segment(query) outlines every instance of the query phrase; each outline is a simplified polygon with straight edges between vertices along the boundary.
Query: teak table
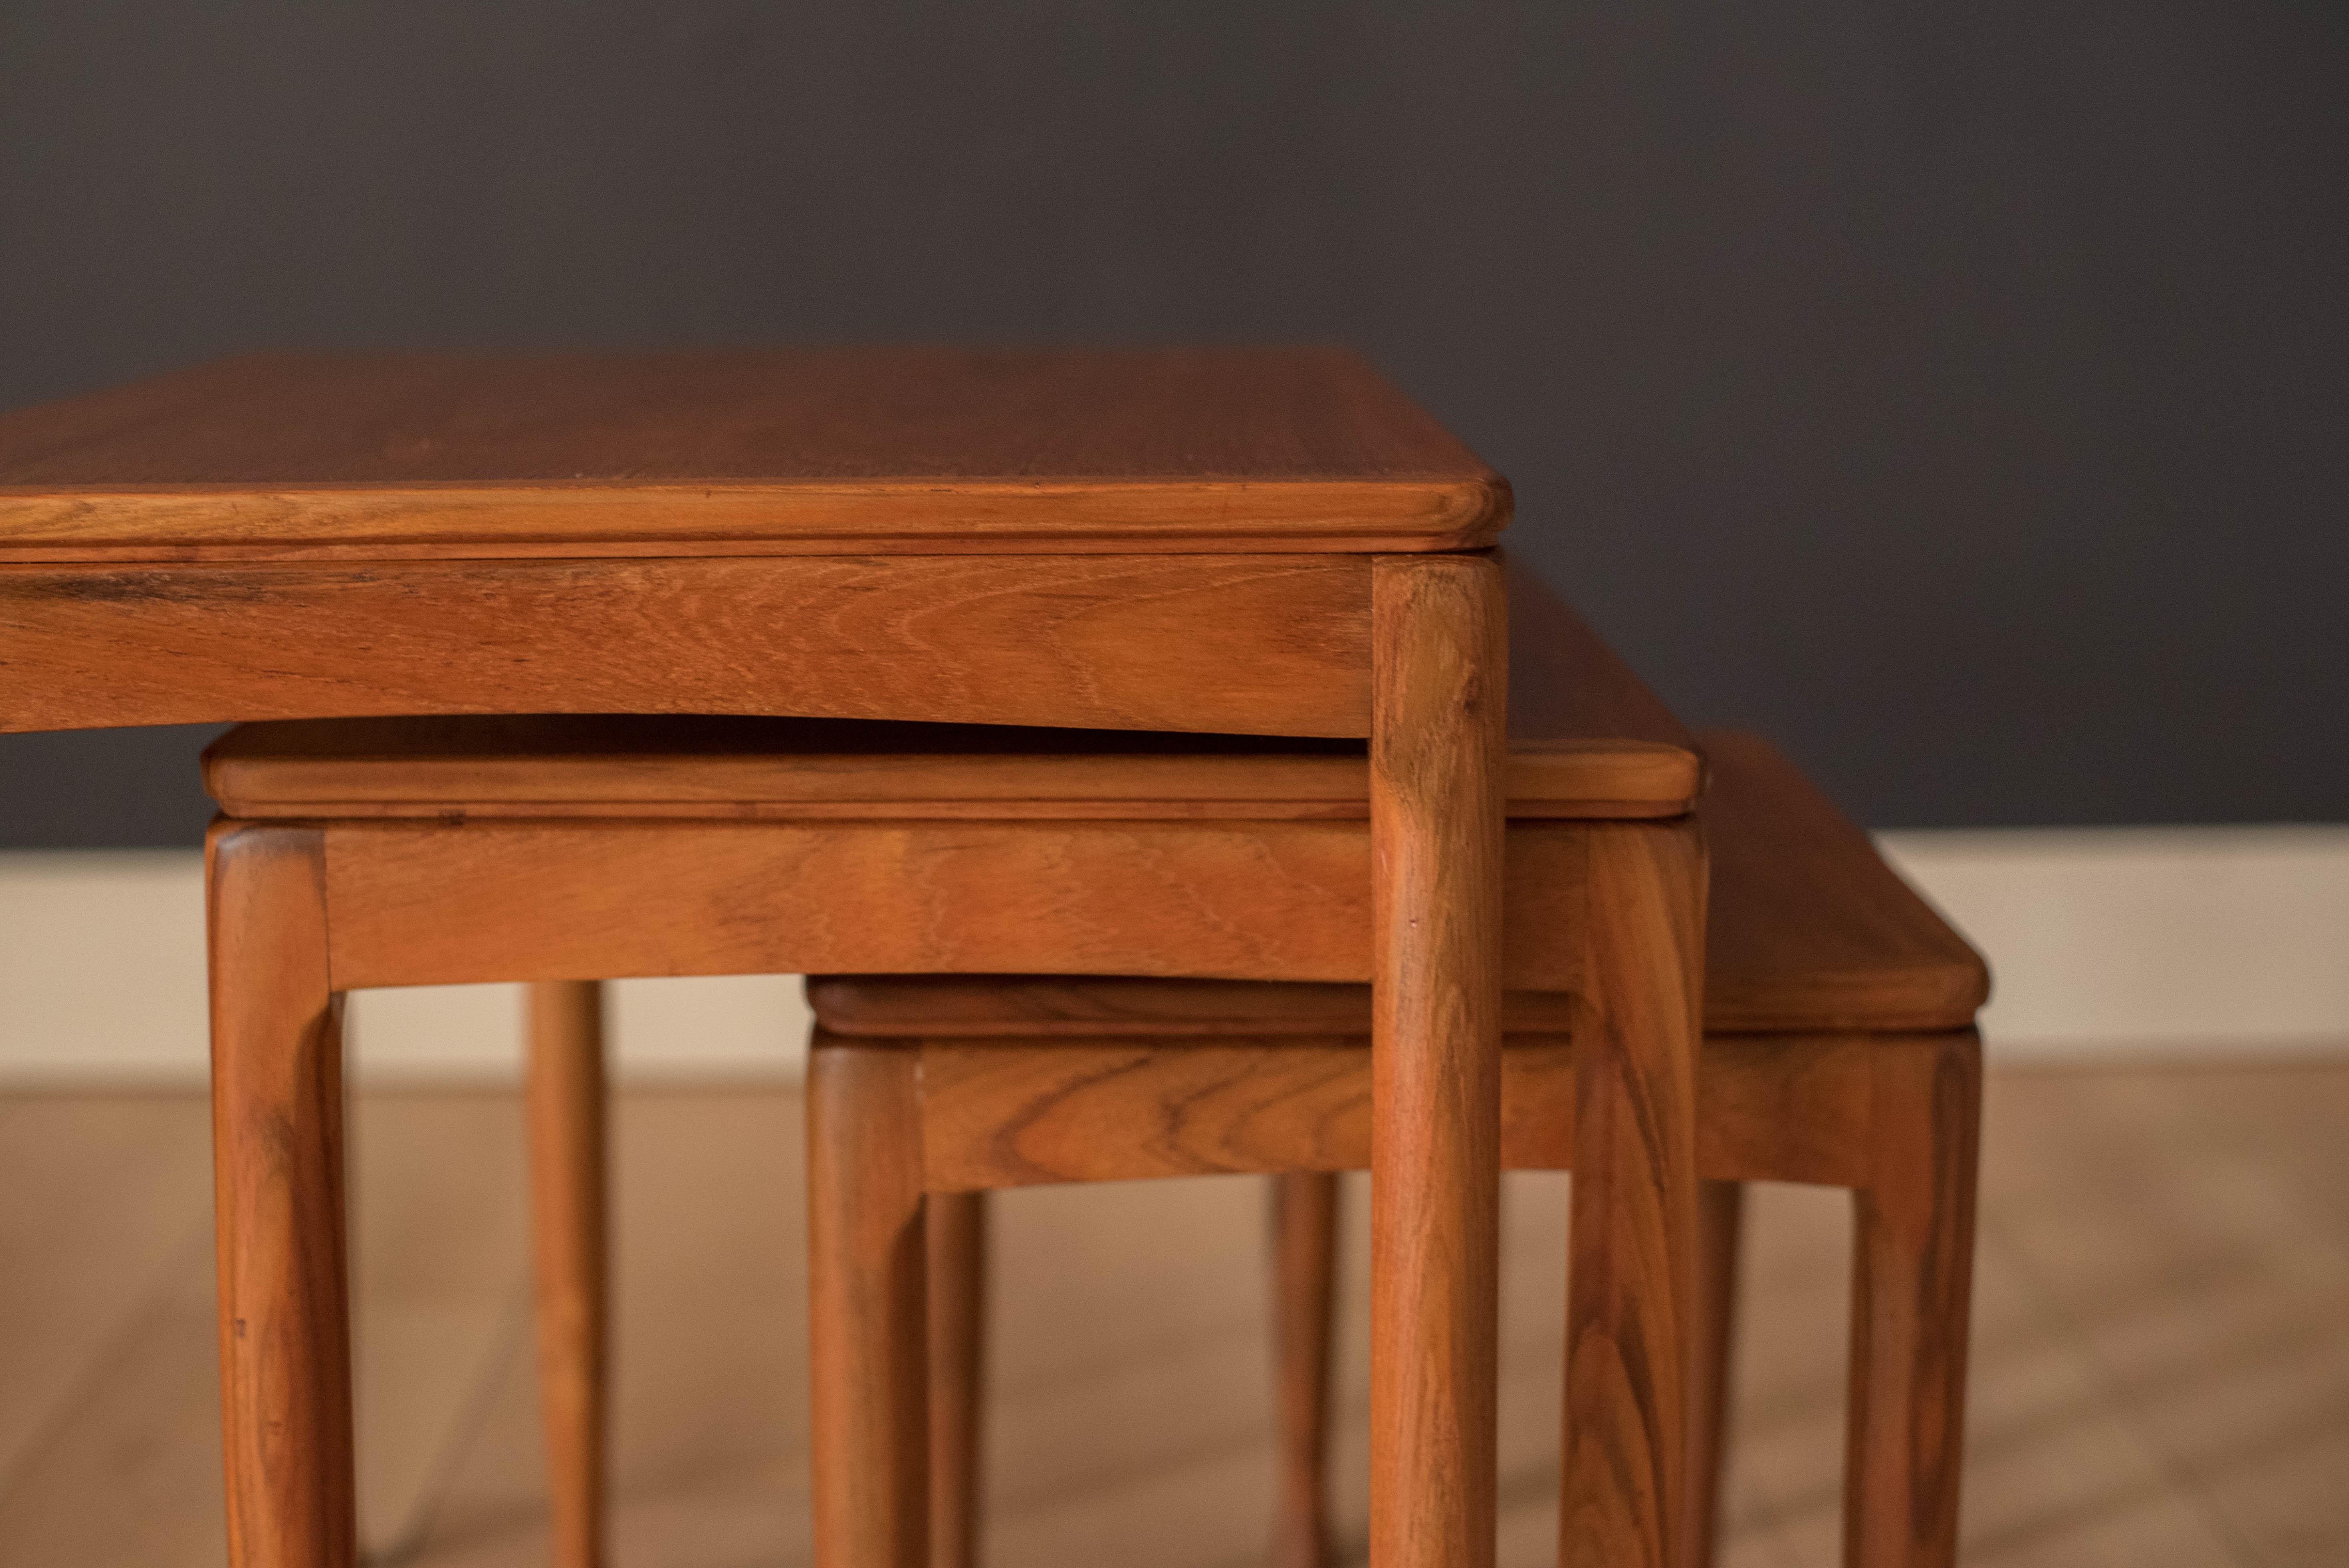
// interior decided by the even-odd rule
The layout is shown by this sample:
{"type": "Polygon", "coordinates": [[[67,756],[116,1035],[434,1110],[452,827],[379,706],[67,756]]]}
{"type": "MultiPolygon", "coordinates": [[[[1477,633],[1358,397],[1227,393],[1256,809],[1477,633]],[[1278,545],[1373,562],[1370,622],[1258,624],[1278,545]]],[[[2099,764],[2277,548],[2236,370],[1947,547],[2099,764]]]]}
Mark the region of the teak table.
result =
{"type": "MultiPolygon", "coordinates": [[[[596,712],[772,714],[1369,739],[1371,942],[1347,978],[1374,985],[1372,1561],[1381,1568],[1482,1568],[1492,1561],[1505,636],[1504,569],[1489,550],[1510,511],[1506,482],[1353,358],[1324,351],[976,352],[844,350],[574,356],[267,357],[238,360],[0,418],[0,729],[395,714],[596,712]]],[[[1590,835],[1581,888],[1605,1024],[1578,1073],[1565,1512],[1569,1561],[1665,1568],[1682,1484],[1683,1328],[1694,1270],[1693,1068],[1702,910],[1702,851],[1683,814],[1696,786],[1692,756],[1628,737],[1615,760],[1627,777],[1667,778],[1616,830],[1590,835]]],[[[269,1098],[319,1097],[339,1080],[332,993],[367,982],[336,935],[274,1003],[214,1014],[214,1036],[270,1042],[285,1065],[215,1117],[222,1172],[256,1223],[221,1236],[232,1554],[239,1568],[351,1563],[351,1521],[299,1483],[322,1454],[348,1456],[348,1415],[271,1378],[282,1336],[326,1332],[316,1295],[341,1266],[289,1244],[334,1149],[288,1145],[269,1098]]],[[[902,934],[877,933],[869,957],[834,931],[830,969],[907,967],[902,934]]],[[[1018,967],[1081,973],[1084,965],[1040,954],[1018,967]]]]}

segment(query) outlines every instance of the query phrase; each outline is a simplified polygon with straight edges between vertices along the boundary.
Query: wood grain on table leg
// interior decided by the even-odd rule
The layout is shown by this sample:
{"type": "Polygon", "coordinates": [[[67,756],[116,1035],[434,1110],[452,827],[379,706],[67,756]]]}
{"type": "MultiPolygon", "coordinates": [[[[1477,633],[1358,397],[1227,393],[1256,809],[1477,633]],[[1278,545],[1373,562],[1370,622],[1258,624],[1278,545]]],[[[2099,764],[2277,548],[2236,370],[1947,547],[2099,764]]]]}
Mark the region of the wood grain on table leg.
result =
{"type": "Polygon", "coordinates": [[[1506,720],[1506,617],[1499,565],[1478,556],[1381,558],[1372,574],[1372,733],[1370,748],[1373,891],[1371,1397],[1370,1554],[1373,1568],[1489,1568],[1495,1550],[1495,1512],[1502,773],[1506,720]]]}
{"type": "Polygon", "coordinates": [[[1889,1037],[1876,1043],[1874,1173],[1857,1196],[1844,1553],[1851,1568],[1951,1568],[1956,1551],[1981,1115],[1981,1048],[1978,1034],[1889,1037]]]}
{"type": "Polygon", "coordinates": [[[345,1233],[341,1006],[328,972],[322,833],[301,828],[243,828],[222,822],[208,839],[208,908],[212,989],[213,1126],[224,1462],[231,1568],[348,1568],[356,1560],[352,1388],[345,1233]]]}
{"type": "Polygon", "coordinates": [[[812,1057],[807,1090],[812,1428],[815,1547],[820,1568],[928,1568],[928,1494],[926,1253],[917,1050],[831,1044],[820,1035],[812,1057]]]}
{"type": "Polygon", "coordinates": [[[1269,1559],[1273,1568],[1327,1568],[1333,1560],[1328,1507],[1327,1476],[1340,1177],[1333,1173],[1310,1172],[1277,1175],[1270,1182],[1275,1321],[1276,1415],[1279,1453],[1278,1511],[1269,1559]]]}
{"type": "Polygon", "coordinates": [[[984,1191],[929,1192],[926,1206],[930,1444],[931,1563],[934,1568],[975,1568],[980,1558],[982,1448],[984,1425],[989,1195],[984,1191]]]}
{"type": "Polygon", "coordinates": [[[1692,820],[1671,823],[1594,825],[1590,830],[1588,909],[1593,1025],[1576,1044],[1575,1173],[1572,1194],[1561,1560],[1566,1568],[1664,1568],[1677,1562],[1687,1453],[1686,1359],[1696,1264],[1694,1068],[1700,1041],[1706,863],[1702,837],[1692,820]]]}
{"type": "Polygon", "coordinates": [[[603,1511],[608,1414],[607,1151],[602,985],[592,980],[535,983],[529,990],[528,1114],[533,1191],[536,1336],[555,1568],[596,1568],[603,1559],[603,1511]]]}
{"type": "Polygon", "coordinates": [[[1708,1568],[1713,1560],[1719,1515],[1735,1324],[1744,1192],[1742,1182],[1705,1180],[1698,1184],[1699,1258],[1689,1391],[1689,1442],[1681,1561],[1689,1568],[1708,1568]]]}

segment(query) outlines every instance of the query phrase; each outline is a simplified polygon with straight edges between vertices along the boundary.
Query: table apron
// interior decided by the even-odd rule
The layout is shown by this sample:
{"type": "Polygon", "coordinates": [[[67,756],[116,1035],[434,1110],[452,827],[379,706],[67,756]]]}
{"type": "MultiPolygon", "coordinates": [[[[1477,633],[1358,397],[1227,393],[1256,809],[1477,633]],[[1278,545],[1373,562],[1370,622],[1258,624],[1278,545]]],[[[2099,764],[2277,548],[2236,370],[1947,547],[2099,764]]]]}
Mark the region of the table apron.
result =
{"type": "MultiPolygon", "coordinates": [[[[1370,829],[1364,821],[1018,822],[819,822],[475,821],[458,824],[372,820],[327,825],[326,867],[334,987],[759,973],[1086,974],[1362,983],[1371,978],[1370,829]]],[[[1506,867],[1505,980],[1516,989],[1573,993],[1583,984],[1585,824],[1527,822],[1511,827],[1506,867]]],[[[222,821],[215,834],[304,830],[222,821]]]]}
{"type": "Polygon", "coordinates": [[[1256,554],[592,559],[0,566],[0,731],[379,715],[561,712],[759,714],[1302,736],[1365,736],[1370,729],[1370,556],[1256,554]]]}
{"type": "MultiPolygon", "coordinates": [[[[848,1037],[818,1033],[818,1048],[900,1048],[920,1052],[926,1179],[933,1190],[954,1191],[1195,1175],[1367,1170],[1371,1146],[1371,1067],[1367,1037],[1014,1037],[981,1040],[848,1037]]],[[[1867,1034],[1722,1037],[1707,1043],[1698,1080],[1697,1166],[1707,1180],[1793,1181],[1855,1188],[1868,1186],[1874,1063],[1884,1048],[1867,1034]]],[[[1571,1170],[1576,1117],[1572,1033],[1512,1035],[1502,1055],[1501,1162],[1506,1170],[1571,1170]]]]}

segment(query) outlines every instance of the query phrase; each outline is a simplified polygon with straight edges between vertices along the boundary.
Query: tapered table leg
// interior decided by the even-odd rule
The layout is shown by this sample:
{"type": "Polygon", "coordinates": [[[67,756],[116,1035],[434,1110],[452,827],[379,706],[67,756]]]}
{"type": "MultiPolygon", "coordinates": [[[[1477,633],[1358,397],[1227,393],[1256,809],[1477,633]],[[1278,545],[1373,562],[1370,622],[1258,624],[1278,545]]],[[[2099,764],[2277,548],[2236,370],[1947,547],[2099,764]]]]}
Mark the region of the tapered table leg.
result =
{"type": "Polygon", "coordinates": [[[1694,1154],[1694,1075],[1700,1032],[1706,858],[1693,820],[1595,825],[1588,832],[1588,1025],[1576,1040],[1576,1152],[1572,1191],[1561,1563],[1567,1568],[1675,1568],[1686,1514],[1688,1361],[1692,1349],[1698,1214],[1694,1154]]]}
{"type": "Polygon", "coordinates": [[[930,1434],[931,1568],[976,1568],[980,1557],[981,1498],[988,1298],[988,1192],[929,1192],[926,1205],[930,1434]]]}
{"type": "Polygon", "coordinates": [[[928,1568],[928,1490],[926,1254],[917,1051],[823,1043],[811,1052],[808,1099],[812,1430],[820,1435],[813,1454],[815,1558],[821,1568],[928,1568]]]}
{"type": "Polygon", "coordinates": [[[1490,1568],[1495,1546],[1502,769],[1506,724],[1506,616],[1499,564],[1477,555],[1381,557],[1372,573],[1373,706],[1370,755],[1373,895],[1371,1416],[1370,1548],[1372,1568],[1490,1568]]]}
{"type": "Polygon", "coordinates": [[[208,846],[208,913],[212,978],[212,1082],[224,1465],[231,1568],[350,1568],[356,1560],[351,1366],[345,1233],[341,1003],[332,991],[327,954],[322,834],[314,829],[217,828],[208,846]]]}
{"type": "Polygon", "coordinates": [[[554,1568],[597,1568],[603,1559],[603,1507],[607,1409],[608,1315],[605,1101],[603,988],[596,981],[541,982],[530,987],[528,1091],[533,1198],[537,1345],[554,1568]]]}
{"type": "Polygon", "coordinates": [[[1332,1172],[1300,1172],[1278,1175],[1271,1180],[1274,1294],[1276,1408],[1279,1454],[1279,1480],[1275,1528],[1268,1559],[1271,1568],[1327,1568],[1334,1561],[1329,1520],[1327,1474],[1340,1177],[1332,1172]]]}
{"type": "Polygon", "coordinates": [[[1951,1568],[1956,1559],[1982,1098],[1981,1039],[1970,1030],[1948,1035],[1874,1041],[1874,1145],[1870,1184],[1857,1194],[1846,1486],[1846,1568],[1951,1568]]]}
{"type": "Polygon", "coordinates": [[[1736,1319],[1738,1273],[1742,1240],[1744,1187],[1739,1181],[1701,1181],[1698,1189],[1698,1273],[1688,1392],[1688,1455],[1680,1561],[1688,1568],[1709,1568],[1715,1555],[1736,1319]]]}

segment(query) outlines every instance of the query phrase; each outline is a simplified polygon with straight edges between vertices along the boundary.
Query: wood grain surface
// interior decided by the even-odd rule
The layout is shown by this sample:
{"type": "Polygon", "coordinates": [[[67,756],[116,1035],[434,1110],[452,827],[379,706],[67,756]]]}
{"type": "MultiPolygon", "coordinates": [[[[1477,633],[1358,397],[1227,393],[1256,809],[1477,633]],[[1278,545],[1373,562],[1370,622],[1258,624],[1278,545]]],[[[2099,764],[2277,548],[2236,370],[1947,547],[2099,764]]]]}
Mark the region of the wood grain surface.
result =
{"type": "Polygon", "coordinates": [[[347,1264],[346,1255],[342,1004],[330,985],[321,833],[295,828],[216,829],[207,842],[222,1411],[230,1568],[353,1568],[357,1557],[347,1264]]]}
{"type": "Polygon", "coordinates": [[[1874,1056],[1876,1111],[1870,1179],[1859,1195],[1855,1233],[1845,1522],[1845,1561],[1865,1567],[1950,1568],[1956,1563],[1982,1117],[1981,1040],[1971,1029],[1905,1039],[1874,1056]]]}
{"type": "MultiPolygon", "coordinates": [[[[327,837],[337,986],[694,975],[857,972],[997,973],[1026,970],[1368,981],[1371,974],[1370,835],[1365,822],[635,823],[381,821],[333,824],[327,837]]],[[[1504,970],[1518,987],[1571,992],[1581,985],[1582,944],[1577,940],[1580,843],[1591,824],[1532,822],[1512,829],[1504,970]]]]}
{"type": "MultiPolygon", "coordinates": [[[[1702,1179],[1698,1186],[1698,1273],[1688,1389],[1688,1459],[1681,1542],[1683,1561],[1693,1568],[1710,1568],[1718,1559],[1725,1458],[1731,1415],[1732,1381],[1746,1188],[1743,1181],[1702,1179]]],[[[1700,1110],[1699,1168],[1704,1170],[1703,1134],[1700,1110]]],[[[1702,1107],[1706,1064],[1700,1063],[1700,1103],[1702,1107]]]]}
{"type": "MultiPolygon", "coordinates": [[[[785,719],[582,719],[567,738],[561,717],[293,721],[239,727],[207,753],[208,794],[243,820],[561,818],[775,820],[1366,820],[1368,771],[1359,746],[1314,755],[1295,740],[1241,752],[1237,736],[1199,737],[1195,750],[1122,745],[1156,732],[1039,730],[785,719]],[[566,756],[533,753],[523,740],[474,759],[462,751],[487,726],[589,748],[566,756]],[[765,752],[692,754],[697,730],[721,731],[721,745],[751,738],[725,732],[772,725],[765,752]],[[449,748],[430,744],[434,726],[467,732],[449,748]],[[923,731],[979,729],[962,755],[963,738],[923,731]],[[257,754],[261,746],[286,748],[287,762],[257,754]],[[657,748],[662,733],[678,736],[677,748],[657,748]]],[[[1516,820],[1637,819],[1681,814],[1687,798],[1651,755],[1632,744],[1512,755],[1507,762],[1508,813],[1516,820]]]]}
{"type": "Polygon", "coordinates": [[[1916,1031],[1968,1027],[1990,994],[1988,966],[1960,934],[1887,864],[1869,838],[1766,741],[1749,734],[1717,732],[1706,738],[1717,778],[1726,788],[1702,810],[1712,851],[1713,897],[1727,912],[1708,934],[1723,950],[1708,954],[1707,1028],[1720,1030],[1842,1027],[1916,1031]]]}
{"type": "Polygon", "coordinates": [[[235,359],[0,417],[0,556],[24,560],[248,558],[334,552],[378,559],[414,555],[1032,551],[1445,550],[1488,544],[1510,513],[1506,483],[1353,356],[1329,349],[979,350],[847,348],[583,354],[264,356],[235,359]]]}
{"type": "MultiPolygon", "coordinates": [[[[205,752],[206,789],[224,810],[244,820],[409,817],[718,819],[771,820],[908,819],[1074,820],[1239,819],[1367,820],[1368,774],[1364,747],[1355,741],[846,720],[636,716],[471,717],[287,721],[238,726],[205,752]]],[[[1687,809],[1697,768],[1693,754],[1597,739],[1512,750],[1506,771],[1513,820],[1675,816],[1687,809]]]]}
{"type": "Polygon", "coordinates": [[[1702,838],[1692,818],[1675,823],[1595,824],[1588,829],[1586,896],[1592,1027],[1580,1032],[1574,1083],[1576,1176],[1572,1191],[1560,1568],[1673,1568],[1685,1509],[1687,1360],[1696,1275],[1695,1068],[1701,1044],[1706,871],[1702,838]]]}
{"type": "MultiPolygon", "coordinates": [[[[1100,818],[1243,816],[1355,817],[1368,814],[1367,750],[1359,741],[824,719],[570,715],[283,721],[239,727],[206,752],[206,787],[229,812],[243,817],[709,815],[778,820],[864,816],[1100,818]]],[[[1512,817],[1600,818],[1676,815],[1692,804],[1702,779],[1700,748],[1619,658],[1536,576],[1510,573],[1511,747],[1506,780],[1512,817]]]]}
{"type": "Polygon", "coordinates": [[[1660,777],[1651,798],[1676,799],[1684,809],[1703,789],[1702,756],[1695,738],[1591,626],[1535,569],[1497,550],[1506,583],[1509,650],[1508,737],[1513,759],[1601,743],[1628,756],[1636,748],[1660,777]]]}
{"type": "Polygon", "coordinates": [[[1503,942],[1506,649],[1506,588],[1498,563],[1473,557],[1382,557],[1373,564],[1373,715],[1371,751],[1372,1019],[1370,1561],[1373,1568],[1490,1568],[1495,1550],[1501,1000],[1506,954],[1503,942]]]}
{"type": "Polygon", "coordinates": [[[985,1519],[983,1473],[988,1302],[988,1206],[983,1193],[930,1191],[925,1204],[927,1285],[930,1475],[930,1568],[979,1568],[985,1519]]]}
{"type": "Polygon", "coordinates": [[[1332,1542],[1328,1491],[1332,1390],[1332,1318],[1336,1305],[1340,1182],[1334,1173],[1291,1171],[1276,1176],[1269,1187],[1276,1416],[1281,1460],[1274,1530],[1268,1559],[1269,1568],[1333,1568],[1338,1558],[1332,1542]]]}
{"type": "MultiPolygon", "coordinates": [[[[1968,1027],[1989,991],[1982,958],[1888,865],[1868,840],[1775,749],[1754,735],[1711,731],[1700,741],[1713,761],[1712,781],[1701,807],[1713,873],[1705,952],[1705,1027],[1708,1034],[1943,1030],[1968,1027]]],[[[827,1027],[842,1035],[1019,1036],[1348,1035],[1368,1029],[1370,995],[1358,986],[1052,975],[815,976],[809,981],[810,1001],[827,1027]]],[[[1566,1032],[1573,1026],[1572,996],[1513,991],[1504,998],[1505,1027],[1513,1032],[1566,1032]]],[[[1524,903],[1513,901],[1509,942],[1523,943],[1524,903]]],[[[1533,841],[1513,828],[1508,844],[1513,865],[1533,841]]]]}
{"type": "MultiPolygon", "coordinates": [[[[1176,1041],[1070,1037],[1031,1040],[862,1040],[864,1045],[902,1048],[922,1058],[926,1183],[938,1191],[1198,1175],[1369,1169],[1371,1081],[1365,1038],[1281,1037],[1176,1041]]],[[[1708,1179],[1857,1186],[1868,1181],[1872,1099],[1868,1036],[1833,1034],[1756,1041],[1734,1037],[1709,1042],[1699,1077],[1697,1164],[1708,1179]]],[[[1573,1169],[1576,1047],[1565,1036],[1511,1036],[1502,1054],[1501,1155],[1506,1169],[1573,1169]]],[[[850,1040],[820,1029],[818,1046],[832,1049],[850,1040]]]]}
{"type": "Polygon", "coordinates": [[[557,981],[529,987],[526,1091],[532,1187],[534,1325],[554,1568],[600,1568],[605,1559],[605,1457],[609,1440],[608,1160],[604,989],[596,981],[557,981]]]}
{"type": "Polygon", "coordinates": [[[853,1049],[829,1052],[811,1064],[807,1098],[812,1423],[827,1439],[813,1445],[812,1509],[816,1558],[828,1568],[928,1568],[928,1491],[926,1262],[916,1061],[909,1053],[853,1049]]]}
{"type": "Polygon", "coordinates": [[[0,729],[464,712],[768,714],[1315,736],[1368,733],[1370,563],[1357,557],[1247,556],[417,562],[357,565],[0,566],[0,729]]]}

